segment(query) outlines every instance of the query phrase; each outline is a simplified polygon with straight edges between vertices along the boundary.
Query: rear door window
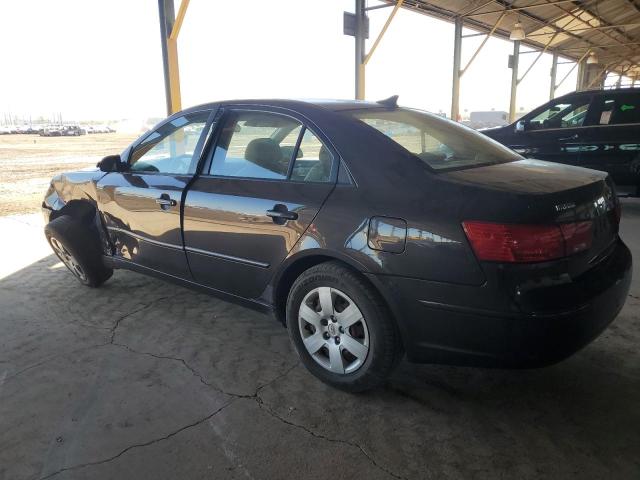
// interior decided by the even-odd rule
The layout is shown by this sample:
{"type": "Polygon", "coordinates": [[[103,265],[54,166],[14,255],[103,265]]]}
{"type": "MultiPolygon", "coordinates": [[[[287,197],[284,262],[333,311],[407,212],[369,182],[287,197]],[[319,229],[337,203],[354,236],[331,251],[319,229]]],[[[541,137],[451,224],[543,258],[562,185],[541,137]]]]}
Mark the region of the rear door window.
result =
{"type": "Polygon", "coordinates": [[[331,170],[333,162],[333,157],[331,153],[316,135],[310,129],[305,129],[298,148],[296,157],[291,174],[291,180],[307,182],[329,182],[331,178],[331,170]]]}
{"type": "Polygon", "coordinates": [[[302,128],[301,123],[291,117],[269,112],[251,111],[230,111],[227,115],[215,149],[210,170],[210,174],[218,176],[271,179],[286,179],[298,136],[302,128]]]}
{"type": "Polygon", "coordinates": [[[209,170],[209,174],[216,176],[281,180],[290,180],[304,182],[330,182],[332,177],[333,156],[318,137],[308,128],[293,117],[272,112],[241,110],[231,110],[224,116],[224,123],[220,132],[209,170]]]}
{"type": "Polygon", "coordinates": [[[634,94],[622,95],[604,95],[599,101],[598,109],[594,117],[596,125],[620,125],[640,123],[640,95],[632,95],[634,94]]]}

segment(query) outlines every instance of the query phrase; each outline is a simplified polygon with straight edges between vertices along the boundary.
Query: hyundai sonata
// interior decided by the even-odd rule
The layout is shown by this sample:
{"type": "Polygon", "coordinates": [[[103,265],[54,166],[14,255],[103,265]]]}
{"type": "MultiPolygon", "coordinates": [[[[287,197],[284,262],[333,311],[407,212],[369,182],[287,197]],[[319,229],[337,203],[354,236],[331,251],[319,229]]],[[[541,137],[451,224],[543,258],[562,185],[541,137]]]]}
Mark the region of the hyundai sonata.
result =
{"type": "Polygon", "coordinates": [[[106,281],[117,267],[133,270],[199,289],[271,313],[285,325],[304,365],[323,382],[351,391],[365,390],[383,381],[403,355],[416,362],[512,367],[542,366],[564,359],[594,339],[616,316],[626,299],[631,277],[631,254],[619,237],[620,207],[611,179],[603,172],[529,159],[464,126],[421,111],[398,107],[393,98],[381,102],[260,100],[226,101],[199,106],[174,114],[118,154],[103,158],[96,170],[62,174],[54,178],[42,204],[47,221],[45,232],[53,251],[81,283],[94,288],[106,281]]]}

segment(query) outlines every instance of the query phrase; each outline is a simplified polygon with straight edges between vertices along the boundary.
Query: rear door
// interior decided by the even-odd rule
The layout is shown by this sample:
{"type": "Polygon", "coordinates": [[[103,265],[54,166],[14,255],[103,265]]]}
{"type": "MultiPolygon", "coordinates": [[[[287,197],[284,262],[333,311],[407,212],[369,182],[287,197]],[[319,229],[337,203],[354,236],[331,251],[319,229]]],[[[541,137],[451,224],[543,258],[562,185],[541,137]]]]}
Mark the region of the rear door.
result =
{"type": "Polygon", "coordinates": [[[513,141],[509,146],[526,157],[574,165],[580,165],[584,139],[582,127],[588,113],[591,97],[583,95],[561,99],[550,103],[523,121],[524,131],[519,131],[514,134],[513,141]]]}
{"type": "Polygon", "coordinates": [[[246,298],[256,298],[261,295],[274,271],[301,236],[312,224],[314,218],[334,186],[337,174],[336,155],[326,139],[293,112],[274,109],[230,108],[223,114],[202,172],[187,192],[184,208],[184,240],[189,264],[195,280],[212,288],[246,298]]]}
{"type": "Polygon", "coordinates": [[[142,266],[183,278],[191,278],[182,242],[180,213],[183,193],[186,186],[193,178],[211,110],[202,110],[173,118],[148,134],[131,151],[128,158],[128,171],[109,173],[98,182],[99,196],[98,200],[105,224],[116,250],[116,256],[142,266]]]}
{"type": "Polygon", "coordinates": [[[583,166],[590,168],[606,171],[610,174],[616,184],[627,186],[637,186],[640,182],[640,92],[621,93],[617,92],[604,93],[596,98],[593,111],[590,115],[588,124],[583,133],[586,145],[583,155],[583,166]]]}

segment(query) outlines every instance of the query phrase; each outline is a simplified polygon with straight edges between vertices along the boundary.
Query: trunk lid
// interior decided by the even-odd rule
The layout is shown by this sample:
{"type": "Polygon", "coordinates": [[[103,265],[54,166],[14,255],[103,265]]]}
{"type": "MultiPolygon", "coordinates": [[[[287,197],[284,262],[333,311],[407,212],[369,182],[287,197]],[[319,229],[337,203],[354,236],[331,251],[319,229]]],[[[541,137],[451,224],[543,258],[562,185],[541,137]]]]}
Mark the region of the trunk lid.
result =
{"type": "Polygon", "coordinates": [[[613,183],[606,173],[583,168],[535,160],[522,160],[512,162],[443,173],[443,178],[464,188],[470,201],[460,214],[462,221],[473,220],[502,223],[540,225],[577,223],[578,222],[592,222],[592,245],[586,250],[568,257],[567,267],[572,275],[577,275],[588,269],[606,255],[608,249],[617,238],[619,218],[619,202],[616,196],[613,183]]]}

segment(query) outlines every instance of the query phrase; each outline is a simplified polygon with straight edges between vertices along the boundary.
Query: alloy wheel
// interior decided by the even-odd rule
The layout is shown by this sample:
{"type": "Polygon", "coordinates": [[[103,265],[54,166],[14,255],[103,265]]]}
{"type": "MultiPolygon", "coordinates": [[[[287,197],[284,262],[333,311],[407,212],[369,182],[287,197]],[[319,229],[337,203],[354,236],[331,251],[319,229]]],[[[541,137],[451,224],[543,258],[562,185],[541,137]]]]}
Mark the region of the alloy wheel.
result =
{"type": "Polygon", "coordinates": [[[54,237],[50,237],[50,243],[56,255],[71,272],[78,278],[82,281],[86,283],[87,278],[85,273],[81,266],[77,261],[73,255],[67,250],[63,244],[54,237]]]}
{"type": "Polygon", "coordinates": [[[317,287],[309,292],[302,301],[299,309],[298,324],[303,343],[308,352],[317,363],[330,372],[338,374],[346,374],[355,372],[363,365],[369,352],[369,333],[365,318],[355,303],[343,292],[337,289],[328,287],[317,287]]]}

